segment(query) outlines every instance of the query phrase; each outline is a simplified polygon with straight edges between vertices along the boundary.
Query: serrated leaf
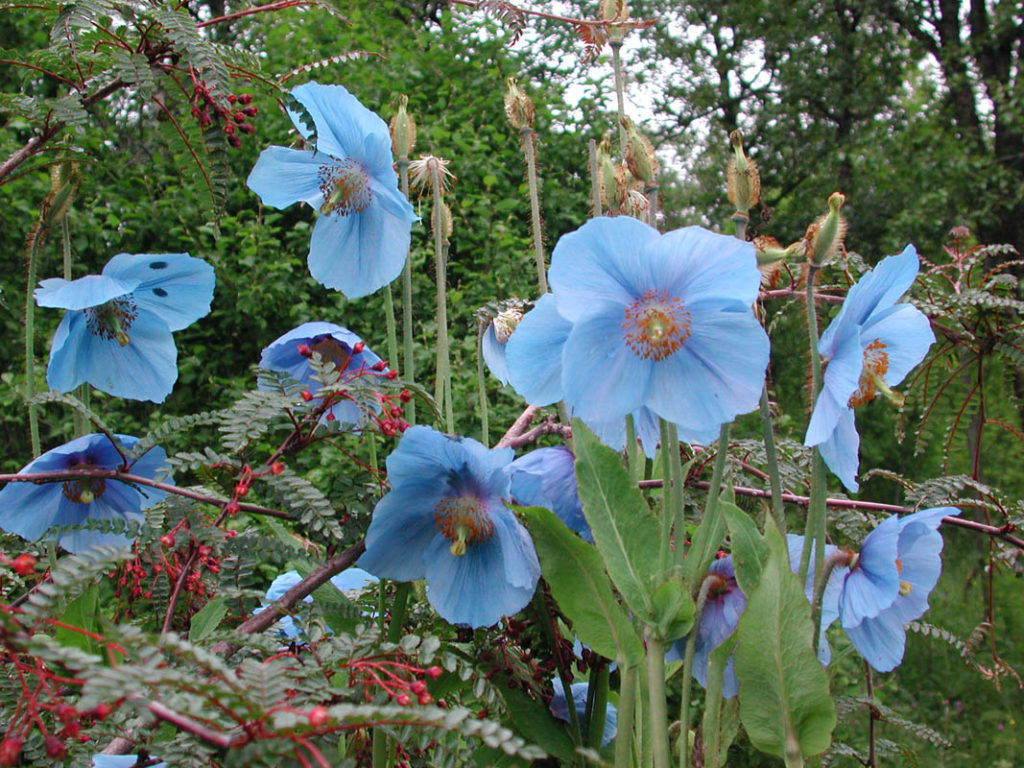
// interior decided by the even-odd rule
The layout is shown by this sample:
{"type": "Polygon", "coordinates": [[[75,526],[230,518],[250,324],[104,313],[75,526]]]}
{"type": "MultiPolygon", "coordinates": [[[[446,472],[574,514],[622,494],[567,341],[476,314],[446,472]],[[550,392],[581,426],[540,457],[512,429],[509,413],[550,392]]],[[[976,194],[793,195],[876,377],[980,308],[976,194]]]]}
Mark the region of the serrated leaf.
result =
{"type": "Polygon", "coordinates": [[[738,646],[735,653],[735,670],[740,683],[740,716],[751,742],[758,749],[786,760],[788,764],[802,764],[799,759],[822,752],[829,747],[836,716],[826,673],[818,661],[812,645],[813,630],[809,605],[798,577],[791,571],[785,542],[770,518],[766,521],[767,560],[758,586],[748,597],[748,603],[737,628],[738,646]]]}
{"type": "Polygon", "coordinates": [[[99,645],[88,633],[95,633],[97,629],[97,618],[99,614],[99,583],[93,583],[88,589],[68,604],[60,619],[60,623],[67,626],[58,626],[56,632],[56,639],[61,645],[77,648],[91,654],[97,653],[100,649],[99,645]],[[75,627],[84,631],[75,631],[75,627]]]}
{"type": "Polygon", "coordinates": [[[225,599],[221,597],[215,597],[210,600],[192,617],[188,637],[190,642],[195,643],[200,642],[214,632],[227,613],[228,609],[225,599]]]}
{"type": "Polygon", "coordinates": [[[643,648],[633,626],[613,595],[610,583],[597,550],[576,536],[549,510],[538,507],[520,509],[531,534],[542,566],[542,572],[562,610],[571,621],[581,641],[600,654],[631,666],[639,664],[643,657],[643,648]]]}
{"type": "Polygon", "coordinates": [[[749,595],[757,586],[768,555],[768,546],[750,516],[734,504],[720,500],[719,506],[729,531],[732,545],[731,553],[737,581],[743,593],[749,595]]]}

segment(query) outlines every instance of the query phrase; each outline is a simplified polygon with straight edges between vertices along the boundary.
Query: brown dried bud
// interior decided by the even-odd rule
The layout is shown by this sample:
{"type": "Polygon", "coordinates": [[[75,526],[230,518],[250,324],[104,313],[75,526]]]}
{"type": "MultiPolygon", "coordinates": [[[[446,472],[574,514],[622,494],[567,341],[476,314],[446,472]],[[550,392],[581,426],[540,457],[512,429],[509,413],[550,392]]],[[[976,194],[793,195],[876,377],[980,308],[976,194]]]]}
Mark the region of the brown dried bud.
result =
{"type": "Polygon", "coordinates": [[[511,123],[517,130],[532,129],[535,111],[532,101],[519,86],[516,77],[507,77],[506,82],[507,88],[504,100],[506,114],[511,123]]]}
{"type": "Polygon", "coordinates": [[[745,155],[742,140],[742,134],[737,130],[730,133],[730,140],[733,150],[733,156],[730,160],[727,168],[728,188],[728,198],[738,212],[746,214],[761,200],[761,186],[759,174],[756,163],[745,155]]]}

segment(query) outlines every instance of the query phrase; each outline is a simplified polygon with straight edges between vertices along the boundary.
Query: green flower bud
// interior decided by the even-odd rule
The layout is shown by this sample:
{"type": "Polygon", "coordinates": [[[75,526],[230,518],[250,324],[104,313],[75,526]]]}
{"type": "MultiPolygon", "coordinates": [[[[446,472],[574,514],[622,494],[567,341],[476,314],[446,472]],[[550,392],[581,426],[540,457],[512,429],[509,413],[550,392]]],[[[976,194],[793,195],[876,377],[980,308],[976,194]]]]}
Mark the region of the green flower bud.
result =
{"type": "Polygon", "coordinates": [[[532,129],[534,117],[534,107],[532,101],[519,86],[516,77],[508,77],[506,80],[507,90],[504,98],[505,110],[510,122],[517,130],[532,129]]]}
{"type": "Polygon", "coordinates": [[[408,99],[407,95],[403,94],[399,97],[399,105],[398,110],[391,120],[390,125],[390,130],[395,156],[400,159],[409,157],[414,148],[416,139],[416,130],[414,121],[407,112],[408,99]]]}
{"type": "Polygon", "coordinates": [[[626,163],[633,176],[646,184],[655,183],[658,173],[658,165],[653,148],[649,140],[639,132],[631,119],[624,115],[620,120],[627,135],[626,150],[626,163]]]}
{"type": "Polygon", "coordinates": [[[805,234],[803,241],[808,261],[819,267],[843,251],[847,224],[845,217],[841,215],[840,210],[845,201],[845,196],[838,192],[834,192],[828,199],[829,211],[810,225],[805,234]]]}
{"type": "Polygon", "coordinates": [[[746,214],[761,200],[761,185],[756,163],[745,155],[740,131],[736,130],[730,133],[730,140],[733,150],[733,156],[729,162],[727,171],[728,187],[728,198],[738,212],[746,214]]]}

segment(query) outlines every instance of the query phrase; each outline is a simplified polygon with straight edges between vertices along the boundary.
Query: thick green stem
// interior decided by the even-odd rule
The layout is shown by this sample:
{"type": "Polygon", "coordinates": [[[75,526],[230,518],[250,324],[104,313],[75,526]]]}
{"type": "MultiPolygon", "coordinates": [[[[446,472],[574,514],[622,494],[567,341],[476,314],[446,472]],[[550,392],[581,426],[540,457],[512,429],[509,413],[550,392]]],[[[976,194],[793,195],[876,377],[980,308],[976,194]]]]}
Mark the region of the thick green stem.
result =
{"type": "Polygon", "coordinates": [[[636,484],[643,476],[645,459],[643,454],[642,449],[636,438],[635,422],[632,414],[628,414],[625,419],[625,447],[626,451],[628,468],[631,484],[636,484]]]}
{"type": "Polygon", "coordinates": [[[646,187],[645,192],[647,200],[647,223],[653,227],[657,227],[657,212],[659,204],[659,184],[653,183],[646,187]]]}
{"type": "Polygon", "coordinates": [[[669,768],[671,761],[668,733],[667,706],[666,698],[664,658],[665,654],[664,641],[649,633],[646,638],[647,670],[649,705],[649,730],[655,768],[669,768]]]}
{"type": "Polygon", "coordinates": [[[680,709],[680,726],[681,730],[679,740],[680,764],[681,768],[689,768],[690,755],[689,748],[690,693],[692,688],[692,668],[697,632],[701,618],[713,580],[706,578],[702,581],[696,600],[693,626],[687,638],[684,660],[680,709]]]}
{"type": "Polygon", "coordinates": [[[600,170],[598,163],[597,152],[597,145],[595,139],[588,140],[588,164],[591,181],[591,192],[593,216],[598,217],[603,215],[600,190],[600,180],[599,176],[600,170]]]}
{"type": "Polygon", "coordinates": [[[626,154],[627,137],[625,128],[622,119],[625,115],[624,106],[624,76],[621,59],[622,40],[610,42],[612,57],[617,106],[619,144],[620,156],[624,159],[626,154]]]}
{"type": "Polygon", "coordinates": [[[535,132],[530,128],[525,128],[520,131],[523,142],[525,159],[527,168],[527,177],[531,211],[531,224],[535,261],[538,279],[539,295],[544,296],[548,291],[540,205],[535,142],[535,132]]]}
{"type": "MultiPolygon", "coordinates": [[[[713,521],[718,514],[719,498],[721,491],[721,486],[727,462],[731,423],[723,423],[720,428],[720,433],[718,441],[718,452],[715,459],[712,477],[705,503],[703,514],[703,520],[713,521]]],[[[681,564],[684,558],[685,552],[684,547],[676,547],[676,562],[681,564]]],[[[711,561],[699,564],[701,570],[706,569],[711,561]]]]}
{"type": "Polygon", "coordinates": [[[437,345],[436,364],[435,400],[445,417],[445,425],[447,433],[454,433],[453,407],[451,401],[451,381],[447,319],[446,288],[446,259],[447,253],[441,178],[440,174],[435,174],[433,181],[433,223],[435,252],[436,302],[437,345]]]}
{"type": "MultiPolygon", "coordinates": [[[[799,575],[801,581],[805,580],[810,562],[810,553],[813,547],[815,554],[815,568],[816,580],[824,571],[826,519],[826,480],[824,464],[819,450],[816,446],[813,451],[810,501],[804,543],[802,551],[799,575]]],[[[818,347],[818,328],[816,308],[814,298],[814,284],[818,267],[812,263],[808,268],[805,298],[811,373],[811,383],[810,402],[812,410],[816,403],[822,386],[821,362],[818,347]]]]}
{"type": "Polygon", "coordinates": [[[615,768],[630,768],[633,764],[633,731],[637,681],[639,671],[637,667],[624,668],[620,667],[620,690],[614,763],[615,768]]]}
{"type": "Polygon", "coordinates": [[[723,699],[722,694],[724,683],[724,673],[727,663],[710,661],[708,668],[703,734],[704,752],[704,764],[706,768],[718,768],[720,762],[719,753],[721,749],[721,711],[723,699]]]}
{"type": "MultiPolygon", "coordinates": [[[[415,383],[415,369],[413,337],[412,276],[410,253],[406,259],[402,276],[402,307],[403,317],[402,321],[403,337],[403,379],[411,383],[415,383]]],[[[398,167],[402,192],[408,199],[409,193],[409,185],[408,172],[409,161],[406,156],[398,159],[398,167]]],[[[416,402],[414,397],[407,405],[405,412],[406,420],[411,424],[416,424],[416,402]]]]}
{"type": "Polygon", "coordinates": [[[602,745],[607,709],[609,670],[609,664],[607,660],[602,659],[593,664],[590,669],[585,721],[584,744],[598,751],[602,745]]]}
{"type": "Polygon", "coordinates": [[[477,336],[476,364],[477,372],[478,394],[480,409],[482,443],[486,446],[489,445],[489,422],[487,392],[482,347],[482,333],[478,333],[477,336]]]}
{"type": "Polygon", "coordinates": [[[772,514],[778,529],[784,534],[786,530],[784,507],[782,497],[782,486],[777,454],[768,392],[766,383],[762,390],[760,401],[760,412],[762,433],[766,454],[766,466],[769,478],[771,493],[771,504],[772,514]]]}
{"type": "Polygon", "coordinates": [[[673,525],[682,518],[682,482],[679,449],[678,429],[676,424],[661,418],[661,448],[663,487],[663,509],[660,548],[659,573],[666,574],[671,564],[671,542],[673,525]]]}
{"type": "MultiPolygon", "coordinates": [[[[41,236],[42,221],[36,232],[32,235],[28,258],[26,288],[25,319],[25,369],[26,373],[25,390],[26,400],[30,401],[35,395],[35,359],[34,342],[35,331],[34,327],[35,305],[33,292],[35,287],[37,267],[37,245],[41,236]]],[[[31,447],[33,457],[41,455],[38,407],[29,401],[28,411],[31,447]]]]}
{"type": "Polygon", "coordinates": [[[390,366],[397,367],[399,363],[399,354],[392,288],[390,284],[385,287],[384,296],[386,329],[387,339],[388,360],[390,366]]]}

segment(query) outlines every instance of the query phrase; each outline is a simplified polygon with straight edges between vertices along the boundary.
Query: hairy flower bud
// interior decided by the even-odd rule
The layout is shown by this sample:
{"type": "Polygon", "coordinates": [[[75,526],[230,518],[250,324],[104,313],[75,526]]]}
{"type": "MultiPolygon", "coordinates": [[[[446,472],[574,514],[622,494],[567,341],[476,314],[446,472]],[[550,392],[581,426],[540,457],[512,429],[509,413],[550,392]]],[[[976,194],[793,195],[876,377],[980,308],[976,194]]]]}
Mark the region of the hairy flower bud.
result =
{"type": "MultiPolygon", "coordinates": [[[[629,18],[629,5],[628,0],[601,0],[600,16],[603,21],[627,21],[629,18]]],[[[613,42],[620,43],[628,30],[624,27],[616,25],[609,25],[608,30],[609,39],[613,42]]]]}
{"type": "Polygon", "coordinates": [[[412,118],[407,112],[408,96],[403,93],[399,98],[398,110],[391,120],[390,129],[394,154],[399,159],[408,158],[414,148],[416,139],[416,131],[415,124],[412,118]]]}
{"type": "Polygon", "coordinates": [[[625,115],[620,120],[627,135],[626,146],[626,163],[632,175],[647,185],[656,181],[658,172],[658,164],[653,147],[648,139],[640,133],[631,119],[625,115]]]}
{"type": "Polygon", "coordinates": [[[761,197],[761,187],[759,174],[756,163],[745,155],[740,131],[734,129],[729,136],[733,151],[733,156],[729,162],[727,171],[728,187],[728,198],[735,207],[737,212],[745,214],[759,202],[761,197]]]}
{"type": "Polygon", "coordinates": [[[803,241],[808,261],[814,265],[819,266],[843,251],[847,224],[845,217],[839,212],[845,201],[845,196],[838,192],[834,192],[828,199],[829,211],[814,221],[807,229],[803,241]]]}
{"type": "Polygon", "coordinates": [[[518,85],[518,80],[514,77],[507,77],[506,82],[507,88],[504,100],[506,114],[510,122],[517,130],[532,129],[534,117],[534,107],[532,101],[518,85]]]}

